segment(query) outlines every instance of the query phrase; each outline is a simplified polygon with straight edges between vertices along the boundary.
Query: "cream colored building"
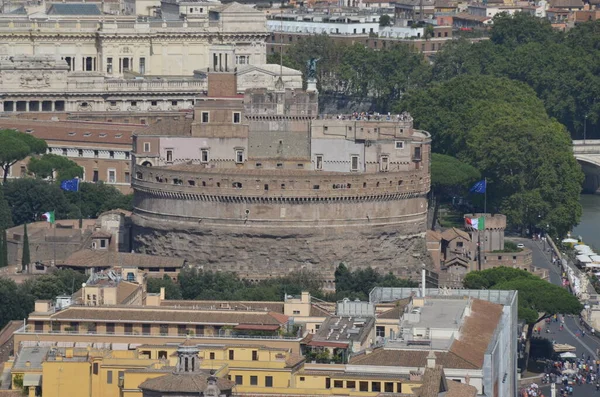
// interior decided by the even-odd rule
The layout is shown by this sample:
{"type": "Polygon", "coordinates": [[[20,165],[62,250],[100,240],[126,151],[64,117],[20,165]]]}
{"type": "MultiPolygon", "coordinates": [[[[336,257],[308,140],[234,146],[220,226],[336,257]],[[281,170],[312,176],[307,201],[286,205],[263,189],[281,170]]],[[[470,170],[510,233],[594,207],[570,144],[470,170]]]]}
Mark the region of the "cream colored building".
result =
{"type": "Polygon", "coordinates": [[[302,76],[299,71],[266,64],[266,39],[268,35],[265,15],[249,6],[233,3],[223,5],[218,1],[199,3],[192,7],[177,3],[179,13],[170,14],[161,12],[160,3],[134,1],[129,11],[148,16],[146,10],[153,10],[163,17],[102,14],[96,5],[91,3],[52,4],[45,7],[25,8],[21,14],[0,15],[0,112],[102,112],[181,111],[192,109],[198,98],[207,94],[207,71],[236,71],[238,76],[238,89],[241,93],[248,88],[273,88],[280,75],[287,88],[301,88],[302,76]]]}

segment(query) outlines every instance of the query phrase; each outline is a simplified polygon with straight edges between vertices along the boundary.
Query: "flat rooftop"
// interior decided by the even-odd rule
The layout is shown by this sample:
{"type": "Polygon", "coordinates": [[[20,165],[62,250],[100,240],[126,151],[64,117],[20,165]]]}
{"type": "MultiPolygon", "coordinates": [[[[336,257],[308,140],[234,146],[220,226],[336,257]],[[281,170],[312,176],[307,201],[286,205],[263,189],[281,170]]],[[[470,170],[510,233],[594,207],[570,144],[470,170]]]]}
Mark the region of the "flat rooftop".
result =
{"type": "Polygon", "coordinates": [[[402,327],[409,327],[413,326],[418,327],[435,328],[454,329],[458,330],[465,310],[469,302],[468,300],[443,300],[427,299],[425,306],[418,308],[412,308],[412,310],[420,310],[419,321],[411,321],[411,316],[405,316],[401,324],[402,327]]]}

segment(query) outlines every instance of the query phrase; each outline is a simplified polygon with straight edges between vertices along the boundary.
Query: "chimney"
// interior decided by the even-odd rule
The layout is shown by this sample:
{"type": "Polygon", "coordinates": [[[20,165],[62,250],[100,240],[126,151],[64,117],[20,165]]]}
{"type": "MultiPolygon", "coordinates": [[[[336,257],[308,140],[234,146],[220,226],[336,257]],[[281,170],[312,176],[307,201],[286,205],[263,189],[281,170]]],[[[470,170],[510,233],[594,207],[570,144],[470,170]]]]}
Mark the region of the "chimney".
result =
{"type": "Polygon", "coordinates": [[[428,355],[427,358],[427,365],[426,363],[427,368],[434,369],[436,365],[436,357],[435,353],[431,350],[428,355]]]}

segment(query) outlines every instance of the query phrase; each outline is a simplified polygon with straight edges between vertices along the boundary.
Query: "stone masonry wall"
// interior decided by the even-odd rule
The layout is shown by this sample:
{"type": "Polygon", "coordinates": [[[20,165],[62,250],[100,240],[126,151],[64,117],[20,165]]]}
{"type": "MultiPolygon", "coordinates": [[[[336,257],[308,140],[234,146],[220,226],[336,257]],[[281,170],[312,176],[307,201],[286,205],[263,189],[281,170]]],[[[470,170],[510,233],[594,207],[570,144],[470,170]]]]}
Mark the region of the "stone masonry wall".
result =
{"type": "Polygon", "coordinates": [[[419,280],[422,262],[430,265],[423,237],[426,221],[424,217],[411,225],[351,228],[339,227],[321,227],[290,229],[278,228],[221,226],[187,222],[161,221],[134,213],[134,243],[136,251],[150,254],[181,257],[196,265],[208,270],[233,271],[245,279],[256,280],[284,275],[295,270],[306,269],[320,273],[326,279],[332,279],[335,268],[340,262],[346,263],[351,269],[370,266],[382,273],[391,272],[399,276],[419,280]]]}

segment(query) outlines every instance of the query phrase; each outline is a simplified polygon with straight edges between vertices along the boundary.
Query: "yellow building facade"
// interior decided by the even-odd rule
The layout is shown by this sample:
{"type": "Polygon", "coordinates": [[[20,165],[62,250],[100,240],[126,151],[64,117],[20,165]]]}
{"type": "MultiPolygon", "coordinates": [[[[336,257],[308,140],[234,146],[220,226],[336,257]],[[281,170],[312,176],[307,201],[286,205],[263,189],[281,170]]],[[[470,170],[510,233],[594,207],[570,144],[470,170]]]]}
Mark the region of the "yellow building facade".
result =
{"type": "MultiPolygon", "coordinates": [[[[143,397],[139,386],[146,380],[173,373],[176,363],[178,344],[166,345],[140,345],[134,350],[117,350],[82,348],[50,348],[24,347],[21,354],[30,359],[30,365],[19,360],[12,362],[13,388],[25,379],[34,384],[29,386],[22,382],[29,396],[58,397],[70,396],[93,397],[143,397]]],[[[289,350],[258,345],[239,346],[231,345],[198,345],[201,370],[213,371],[217,377],[224,377],[236,383],[235,393],[243,395],[318,395],[375,396],[382,392],[412,394],[414,389],[421,385],[420,380],[411,380],[388,374],[370,374],[348,373],[343,365],[306,365],[303,357],[289,350]]]]}

